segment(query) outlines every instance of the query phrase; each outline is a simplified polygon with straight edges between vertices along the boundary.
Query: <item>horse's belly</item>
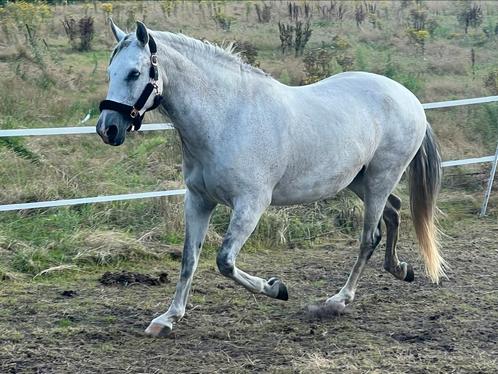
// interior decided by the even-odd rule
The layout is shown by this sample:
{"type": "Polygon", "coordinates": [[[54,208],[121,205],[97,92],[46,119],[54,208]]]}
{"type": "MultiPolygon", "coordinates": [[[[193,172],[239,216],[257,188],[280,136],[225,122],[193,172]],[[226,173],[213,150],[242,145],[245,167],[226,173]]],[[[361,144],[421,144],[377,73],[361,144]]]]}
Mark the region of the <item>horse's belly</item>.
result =
{"type": "Polygon", "coordinates": [[[334,197],[340,191],[348,186],[353,180],[355,176],[359,173],[363,166],[361,163],[357,165],[352,166],[346,170],[335,171],[334,173],[317,175],[314,173],[304,173],[300,175],[284,176],[274,188],[272,196],[272,205],[289,205],[307,203],[334,197]]]}

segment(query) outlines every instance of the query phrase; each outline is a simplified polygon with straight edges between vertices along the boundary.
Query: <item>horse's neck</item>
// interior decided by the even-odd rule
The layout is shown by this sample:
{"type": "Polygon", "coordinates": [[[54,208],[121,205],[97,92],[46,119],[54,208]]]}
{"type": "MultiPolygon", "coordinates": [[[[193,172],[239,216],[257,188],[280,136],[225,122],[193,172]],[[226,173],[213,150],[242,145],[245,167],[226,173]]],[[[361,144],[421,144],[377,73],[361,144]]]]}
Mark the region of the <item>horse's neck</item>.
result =
{"type": "Polygon", "coordinates": [[[209,68],[205,61],[196,61],[193,57],[188,57],[176,49],[169,47],[163,47],[162,54],[160,61],[162,73],[165,77],[164,95],[164,107],[180,134],[182,141],[196,147],[207,147],[209,142],[216,139],[216,133],[223,131],[224,122],[220,120],[228,101],[235,94],[241,94],[239,81],[240,77],[233,68],[224,72],[222,66],[213,65],[209,68]]]}

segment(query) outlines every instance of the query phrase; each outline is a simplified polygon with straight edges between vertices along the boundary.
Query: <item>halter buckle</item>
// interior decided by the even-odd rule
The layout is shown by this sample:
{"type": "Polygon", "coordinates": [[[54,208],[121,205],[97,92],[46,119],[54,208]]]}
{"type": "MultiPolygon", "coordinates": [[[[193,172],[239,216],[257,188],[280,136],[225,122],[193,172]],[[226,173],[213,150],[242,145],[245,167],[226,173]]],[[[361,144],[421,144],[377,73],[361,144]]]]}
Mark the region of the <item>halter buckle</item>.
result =
{"type": "Polygon", "coordinates": [[[134,119],[136,118],[139,113],[139,111],[134,107],[133,107],[130,113],[130,117],[134,119]]]}
{"type": "Polygon", "coordinates": [[[158,55],[152,54],[150,58],[151,63],[153,66],[157,66],[158,64],[158,60],[157,56],[158,55]]]}

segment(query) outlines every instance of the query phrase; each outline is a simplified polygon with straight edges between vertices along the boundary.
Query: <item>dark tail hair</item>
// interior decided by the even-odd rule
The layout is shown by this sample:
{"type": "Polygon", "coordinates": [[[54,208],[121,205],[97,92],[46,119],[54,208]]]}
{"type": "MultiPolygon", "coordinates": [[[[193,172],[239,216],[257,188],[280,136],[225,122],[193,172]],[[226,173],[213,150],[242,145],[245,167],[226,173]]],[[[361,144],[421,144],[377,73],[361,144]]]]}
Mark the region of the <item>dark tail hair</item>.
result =
{"type": "Polygon", "coordinates": [[[427,123],[426,134],[421,146],[411,162],[409,175],[410,195],[410,204],[414,226],[418,240],[421,254],[424,260],[425,264],[426,273],[434,283],[438,283],[441,277],[446,277],[445,270],[448,266],[440,253],[438,239],[439,232],[435,222],[436,208],[436,200],[440,189],[442,170],[440,153],[435,136],[429,123],[427,123]]]}

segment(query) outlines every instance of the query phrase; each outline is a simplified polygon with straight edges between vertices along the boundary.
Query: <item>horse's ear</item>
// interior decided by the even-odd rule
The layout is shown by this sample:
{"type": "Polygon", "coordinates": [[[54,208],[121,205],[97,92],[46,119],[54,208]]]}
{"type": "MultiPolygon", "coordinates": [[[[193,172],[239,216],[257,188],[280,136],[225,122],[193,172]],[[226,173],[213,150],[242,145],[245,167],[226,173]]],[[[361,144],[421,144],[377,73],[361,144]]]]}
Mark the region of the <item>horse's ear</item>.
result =
{"type": "Polygon", "coordinates": [[[142,45],[143,46],[147,45],[149,41],[149,37],[148,32],[146,27],[142,22],[138,21],[137,20],[137,24],[136,35],[137,39],[142,45]]]}
{"type": "Polygon", "coordinates": [[[111,29],[115,38],[116,38],[116,41],[119,42],[126,36],[125,32],[121,30],[118,26],[114,24],[113,20],[109,16],[109,22],[111,26],[111,29]]]}

